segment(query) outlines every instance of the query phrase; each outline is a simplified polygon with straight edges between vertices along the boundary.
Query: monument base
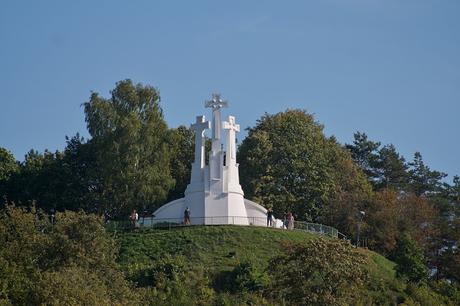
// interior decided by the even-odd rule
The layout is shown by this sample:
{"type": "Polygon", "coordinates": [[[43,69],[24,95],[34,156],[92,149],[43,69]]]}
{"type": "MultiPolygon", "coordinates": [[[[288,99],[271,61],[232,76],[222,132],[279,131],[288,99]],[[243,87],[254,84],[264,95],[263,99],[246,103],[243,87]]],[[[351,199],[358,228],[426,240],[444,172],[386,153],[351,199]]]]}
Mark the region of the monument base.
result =
{"type": "MultiPolygon", "coordinates": [[[[201,202],[187,203],[186,198],[177,199],[162,206],[154,212],[153,223],[159,223],[166,222],[182,224],[184,221],[184,210],[189,207],[191,214],[190,221],[191,225],[244,225],[267,226],[267,210],[262,206],[241,196],[242,201],[241,205],[236,205],[234,200],[231,206],[227,205],[230,203],[223,200],[216,202],[216,199],[212,199],[213,206],[212,211],[205,208],[206,201],[201,202]]],[[[277,227],[281,227],[283,223],[279,220],[273,220],[277,227]]]]}

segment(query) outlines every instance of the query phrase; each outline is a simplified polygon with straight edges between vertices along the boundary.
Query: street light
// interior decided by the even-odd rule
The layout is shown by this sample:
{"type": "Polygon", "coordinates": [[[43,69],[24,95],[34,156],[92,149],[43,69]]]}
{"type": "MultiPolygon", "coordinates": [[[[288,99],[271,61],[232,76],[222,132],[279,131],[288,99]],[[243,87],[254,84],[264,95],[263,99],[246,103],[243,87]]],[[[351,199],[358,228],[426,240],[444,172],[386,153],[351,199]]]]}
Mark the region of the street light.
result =
{"type": "Polygon", "coordinates": [[[52,225],[54,225],[55,215],[55,210],[53,207],[50,211],[50,221],[52,225]]]}
{"type": "Polygon", "coordinates": [[[360,212],[359,210],[358,218],[357,231],[357,235],[356,246],[359,247],[360,243],[360,233],[361,221],[362,223],[364,216],[365,218],[365,212],[361,210],[360,212]]]}

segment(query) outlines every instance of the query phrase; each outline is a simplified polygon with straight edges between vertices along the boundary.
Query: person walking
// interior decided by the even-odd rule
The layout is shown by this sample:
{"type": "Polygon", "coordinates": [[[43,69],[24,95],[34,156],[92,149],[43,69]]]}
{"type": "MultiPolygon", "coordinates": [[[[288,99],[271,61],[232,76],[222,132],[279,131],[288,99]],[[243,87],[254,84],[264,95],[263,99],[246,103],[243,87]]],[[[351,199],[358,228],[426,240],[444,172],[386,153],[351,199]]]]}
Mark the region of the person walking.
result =
{"type": "Polygon", "coordinates": [[[190,215],[191,213],[189,208],[187,206],[184,212],[184,225],[190,225],[190,215]]]}

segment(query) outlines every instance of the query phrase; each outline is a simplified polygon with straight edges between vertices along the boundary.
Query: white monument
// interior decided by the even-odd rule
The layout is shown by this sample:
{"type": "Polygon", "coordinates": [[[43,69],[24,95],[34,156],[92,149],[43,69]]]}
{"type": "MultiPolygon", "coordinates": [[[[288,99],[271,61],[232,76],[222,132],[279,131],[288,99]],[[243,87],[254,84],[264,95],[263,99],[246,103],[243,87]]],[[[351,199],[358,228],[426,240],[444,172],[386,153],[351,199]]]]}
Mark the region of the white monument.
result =
{"type": "Polygon", "coordinates": [[[205,120],[205,116],[198,116],[195,123],[190,126],[195,132],[195,155],[192,167],[190,184],[186,187],[185,197],[165,204],[154,212],[153,222],[174,222],[181,223],[184,219],[184,212],[187,207],[191,210],[191,224],[226,224],[249,225],[266,225],[266,209],[257,203],[244,199],[244,194],[239,181],[238,165],[236,161],[236,133],[240,131],[240,126],[236,124],[235,117],[230,115],[226,121],[221,121],[221,108],[229,106],[227,102],[222,100],[219,94],[213,94],[212,99],[205,102],[205,108],[212,108],[212,124],[205,120]],[[212,128],[212,147],[209,156],[209,166],[205,162],[205,130],[212,128]],[[223,129],[226,133],[225,151],[222,139],[223,129]]]}

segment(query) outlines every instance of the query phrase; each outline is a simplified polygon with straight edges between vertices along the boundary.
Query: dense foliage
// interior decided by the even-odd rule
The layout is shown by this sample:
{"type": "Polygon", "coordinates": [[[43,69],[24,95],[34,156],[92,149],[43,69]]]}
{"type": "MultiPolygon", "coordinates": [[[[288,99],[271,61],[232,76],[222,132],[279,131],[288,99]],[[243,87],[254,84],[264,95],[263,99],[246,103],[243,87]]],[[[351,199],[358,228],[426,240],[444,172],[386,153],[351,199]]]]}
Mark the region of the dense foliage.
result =
{"type": "Polygon", "coordinates": [[[168,139],[171,156],[171,173],[175,181],[174,187],[169,191],[168,200],[172,200],[184,197],[184,192],[190,181],[191,170],[191,166],[194,160],[194,134],[192,130],[187,128],[184,126],[179,126],[178,128],[170,130],[170,138],[168,139]]]}
{"type": "Polygon", "coordinates": [[[272,290],[277,299],[291,305],[349,305],[358,300],[364,284],[367,280],[366,270],[364,268],[365,256],[353,249],[348,243],[338,240],[316,239],[300,244],[285,244],[281,255],[271,260],[272,290]]]}
{"type": "Polygon", "coordinates": [[[26,209],[7,205],[0,213],[0,292],[0,304],[23,305],[78,305],[82,304],[91,305],[129,304],[137,300],[123,274],[117,269],[116,261],[117,249],[115,242],[105,230],[101,218],[83,213],[67,212],[56,214],[52,224],[49,216],[33,208],[30,212],[26,209]]]}
{"type": "Polygon", "coordinates": [[[100,195],[97,211],[102,212],[108,211],[116,215],[123,213],[128,214],[130,210],[137,207],[154,208],[164,201],[173,183],[169,167],[169,150],[166,140],[169,135],[162,111],[159,105],[159,94],[153,87],[133,84],[130,80],[118,82],[109,99],[102,98],[96,93],[92,94],[89,101],[84,104],[85,113],[88,130],[92,138],[90,142],[95,148],[95,157],[97,161],[98,173],[98,183],[95,187],[100,195]]]}
{"type": "Polygon", "coordinates": [[[428,278],[428,272],[426,267],[423,254],[420,249],[417,245],[415,241],[407,234],[402,236],[398,242],[395,253],[395,260],[397,264],[396,271],[398,276],[407,278],[410,281],[415,283],[426,282],[428,278]]]}
{"type": "Polygon", "coordinates": [[[318,220],[329,201],[341,192],[361,192],[367,189],[365,179],[351,161],[349,154],[340,146],[334,138],[328,138],[324,136],[323,127],[315,121],[312,115],[300,110],[290,110],[274,115],[265,114],[257,123],[255,127],[249,129],[248,137],[244,139],[239,149],[238,159],[240,166],[241,183],[246,196],[266,206],[272,206],[275,214],[279,216],[289,211],[294,213],[297,218],[304,220],[318,220]]]}

